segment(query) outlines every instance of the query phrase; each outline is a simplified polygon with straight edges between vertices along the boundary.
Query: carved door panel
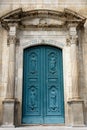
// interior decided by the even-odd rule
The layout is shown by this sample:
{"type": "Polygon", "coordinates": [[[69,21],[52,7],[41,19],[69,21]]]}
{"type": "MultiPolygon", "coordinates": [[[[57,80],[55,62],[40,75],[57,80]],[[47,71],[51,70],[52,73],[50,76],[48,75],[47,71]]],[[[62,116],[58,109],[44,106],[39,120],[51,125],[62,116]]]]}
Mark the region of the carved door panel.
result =
{"type": "Polygon", "coordinates": [[[63,84],[62,59],[62,53],[61,49],[53,48],[55,47],[43,46],[36,46],[38,47],[33,47],[25,49],[24,52],[24,66],[23,71],[24,69],[23,78],[23,106],[22,119],[22,123],[29,124],[53,124],[64,123],[64,116],[63,89],[63,84]]]}
{"type": "Polygon", "coordinates": [[[60,49],[49,47],[47,49],[46,47],[45,54],[45,60],[46,64],[45,69],[45,87],[44,91],[45,95],[44,96],[45,100],[44,105],[45,105],[44,110],[45,108],[44,118],[44,122],[45,124],[54,123],[54,124],[57,123],[64,123],[64,105],[63,88],[63,73],[62,56],[62,50],[60,49]]]}
{"type": "Polygon", "coordinates": [[[42,96],[43,96],[42,93],[43,86],[40,84],[42,84],[41,81],[41,50],[39,48],[33,47],[35,48],[29,48],[24,50],[24,71],[23,88],[23,112],[22,116],[23,114],[22,122],[25,123],[31,124],[34,123],[43,123],[42,112],[43,111],[42,96]]]}

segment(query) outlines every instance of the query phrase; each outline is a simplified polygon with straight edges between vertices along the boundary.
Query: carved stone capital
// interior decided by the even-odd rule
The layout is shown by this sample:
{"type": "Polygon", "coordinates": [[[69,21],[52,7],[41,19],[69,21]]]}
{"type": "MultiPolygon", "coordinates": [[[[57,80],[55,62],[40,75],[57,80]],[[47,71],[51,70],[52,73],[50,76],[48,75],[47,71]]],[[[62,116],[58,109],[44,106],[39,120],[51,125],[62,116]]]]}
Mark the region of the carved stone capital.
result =
{"type": "Polygon", "coordinates": [[[71,44],[76,44],[77,46],[78,40],[78,36],[76,35],[74,36],[70,36],[70,40],[71,44]]]}
{"type": "Polygon", "coordinates": [[[8,36],[7,41],[7,45],[14,44],[19,45],[19,40],[20,39],[16,38],[16,36],[8,36]]]}
{"type": "Polygon", "coordinates": [[[66,40],[66,46],[70,46],[71,44],[70,37],[71,36],[67,35],[66,40]]]}
{"type": "Polygon", "coordinates": [[[73,44],[76,44],[77,46],[78,42],[78,36],[76,35],[68,35],[66,39],[66,45],[69,46],[73,44]]]}
{"type": "Polygon", "coordinates": [[[70,23],[72,24],[68,24],[69,35],[72,36],[78,35],[77,34],[77,29],[78,23],[70,23]]]}
{"type": "Polygon", "coordinates": [[[78,40],[77,29],[78,23],[70,23],[72,24],[68,24],[68,30],[69,28],[68,33],[68,35],[66,39],[67,46],[68,44],[69,46],[73,44],[76,44],[77,46],[78,40]]]}
{"type": "Polygon", "coordinates": [[[17,30],[18,24],[16,23],[9,23],[9,30],[8,34],[7,43],[8,45],[13,44],[19,44],[19,40],[16,35],[17,35],[17,30]]]}

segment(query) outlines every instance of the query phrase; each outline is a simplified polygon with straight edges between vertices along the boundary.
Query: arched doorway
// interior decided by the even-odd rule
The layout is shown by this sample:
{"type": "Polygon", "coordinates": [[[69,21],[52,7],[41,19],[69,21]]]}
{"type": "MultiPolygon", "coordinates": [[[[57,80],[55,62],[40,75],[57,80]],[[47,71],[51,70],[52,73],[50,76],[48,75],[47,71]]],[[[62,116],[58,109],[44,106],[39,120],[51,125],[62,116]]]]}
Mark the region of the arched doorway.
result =
{"type": "Polygon", "coordinates": [[[42,45],[40,46],[36,46],[24,49],[24,53],[23,71],[23,89],[22,116],[22,123],[25,124],[60,124],[64,123],[64,102],[63,83],[63,73],[62,54],[62,50],[52,46],[42,45]]]}

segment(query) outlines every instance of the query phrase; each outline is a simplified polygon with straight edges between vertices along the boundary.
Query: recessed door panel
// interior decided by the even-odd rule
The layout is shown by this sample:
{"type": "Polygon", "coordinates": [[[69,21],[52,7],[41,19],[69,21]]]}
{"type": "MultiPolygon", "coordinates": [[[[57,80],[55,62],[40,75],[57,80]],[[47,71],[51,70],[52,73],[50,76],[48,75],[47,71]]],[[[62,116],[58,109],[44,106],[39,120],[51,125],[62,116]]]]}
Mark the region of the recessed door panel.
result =
{"type": "Polygon", "coordinates": [[[62,67],[63,69],[62,62],[62,53],[61,49],[51,48],[53,47],[48,47],[47,49],[46,47],[45,54],[45,60],[46,64],[45,73],[45,81],[46,79],[44,93],[46,93],[45,100],[45,109],[44,120],[45,124],[52,123],[63,123],[64,121],[64,108],[62,109],[63,105],[64,107],[63,100],[63,83],[60,82],[63,82],[63,76],[62,67]]]}
{"type": "Polygon", "coordinates": [[[23,104],[22,119],[22,123],[29,124],[55,124],[64,123],[64,106],[63,87],[63,75],[62,56],[62,50],[54,47],[48,46],[35,46],[37,47],[32,47],[24,50],[24,63],[23,83],[23,104]]]}

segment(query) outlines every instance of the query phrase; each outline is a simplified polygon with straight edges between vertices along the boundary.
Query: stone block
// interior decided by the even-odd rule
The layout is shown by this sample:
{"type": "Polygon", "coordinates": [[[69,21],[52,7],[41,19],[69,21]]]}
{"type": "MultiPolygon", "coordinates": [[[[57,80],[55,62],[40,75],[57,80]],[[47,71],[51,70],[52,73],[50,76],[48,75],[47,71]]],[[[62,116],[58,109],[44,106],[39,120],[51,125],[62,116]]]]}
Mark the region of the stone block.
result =
{"type": "Polygon", "coordinates": [[[83,106],[84,104],[82,100],[78,99],[72,99],[68,101],[69,105],[70,105],[71,113],[71,126],[85,126],[84,123],[84,113],[83,106]]]}
{"type": "Polygon", "coordinates": [[[17,121],[18,117],[18,106],[19,102],[13,99],[5,99],[3,102],[3,116],[2,123],[2,127],[14,127],[18,125],[18,119],[17,121]]]}

